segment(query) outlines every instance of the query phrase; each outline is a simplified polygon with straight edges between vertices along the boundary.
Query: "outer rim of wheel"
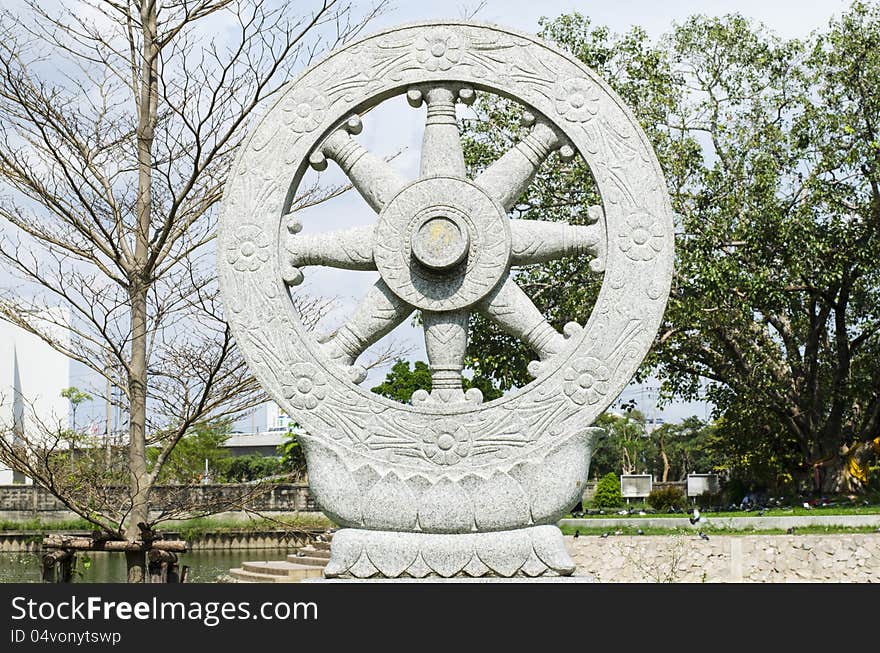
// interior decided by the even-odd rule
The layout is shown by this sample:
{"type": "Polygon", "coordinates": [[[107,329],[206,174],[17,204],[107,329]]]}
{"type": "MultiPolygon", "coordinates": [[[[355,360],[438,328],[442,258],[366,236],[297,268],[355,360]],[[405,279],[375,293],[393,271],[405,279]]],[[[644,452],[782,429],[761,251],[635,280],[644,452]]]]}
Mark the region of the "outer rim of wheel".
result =
{"type": "Polygon", "coordinates": [[[220,282],[230,325],[248,364],[269,395],[315,436],[341,441],[371,419],[417,421],[451,413],[474,425],[487,413],[512,410],[525,419],[543,407],[550,417],[534,419],[528,428],[539,428],[553,435],[589,424],[619,395],[649,350],[663,313],[671,282],[673,257],[673,217],[662,172],[646,137],[629,110],[604,81],[578,61],[532,36],[496,26],[469,22],[446,21],[399,26],[371,35],[332,53],[293,81],[251,132],[241,148],[224,194],[218,251],[220,282]],[[284,228],[282,219],[306,168],[309,153],[333,129],[349,117],[419,84],[454,82],[514,99],[545,118],[565,134],[592,169],[605,209],[608,250],[603,286],[584,331],[571,335],[568,348],[552,360],[532,383],[487,404],[405,405],[374,394],[350,382],[341,368],[326,358],[298,321],[284,283],[277,243],[284,228]],[[446,71],[430,70],[419,64],[413,44],[424,30],[444,30],[460,35],[473,54],[493,63],[466,67],[461,61],[446,71]],[[282,121],[285,103],[308,91],[318,91],[328,103],[322,110],[320,124],[304,134],[282,121]],[[558,112],[558,96],[572,80],[598,92],[598,112],[591,120],[572,122],[558,112]],[[360,91],[350,85],[341,92],[328,90],[339,83],[341,70],[375,71],[374,53],[398,50],[405,65],[389,68],[382,79],[367,80],[360,91]],[[662,237],[650,258],[633,257],[632,225],[655,224],[662,237]],[[584,365],[608,376],[592,396],[567,391],[584,365]],[[257,244],[259,257],[269,255],[252,269],[233,256],[244,232],[257,244]],[[521,83],[509,68],[520,60],[549,76],[541,85],[521,83]],[[302,397],[290,391],[290,374],[308,374],[320,391],[302,397]],[[494,66],[498,79],[487,77],[494,66]]]}

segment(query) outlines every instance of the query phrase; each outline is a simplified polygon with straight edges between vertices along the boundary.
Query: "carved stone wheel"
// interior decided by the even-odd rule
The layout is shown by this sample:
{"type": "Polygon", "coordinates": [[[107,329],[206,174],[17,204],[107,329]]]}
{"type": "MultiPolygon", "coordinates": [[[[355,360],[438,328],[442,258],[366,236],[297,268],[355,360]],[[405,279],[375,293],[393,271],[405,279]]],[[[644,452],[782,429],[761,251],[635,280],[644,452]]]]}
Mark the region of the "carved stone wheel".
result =
{"type": "Polygon", "coordinates": [[[626,386],[649,348],[665,308],[673,271],[673,220],[664,179],[647,138],[618,96],[586,66],[534,37],[489,25],[451,22],[402,26],[376,34],[330,54],[288,86],[243,144],[225,193],[218,252],[221,285],[232,330],[254,374],[273,398],[309,432],[303,438],[312,489],[321,508],[343,528],[335,538],[327,576],[566,574],[573,569],[553,522],[579,499],[588,471],[594,420],[626,386]],[[511,276],[510,268],[565,256],[589,256],[592,270],[604,273],[602,288],[588,322],[554,330],[511,276]],[[476,389],[463,393],[461,379],[469,313],[477,311],[528,345],[536,355],[528,369],[536,378],[526,386],[485,405],[476,389]],[[433,388],[404,405],[373,394],[358,385],[366,375],[356,361],[365,350],[417,311],[421,311],[433,388]],[[510,219],[507,214],[553,151],[564,159],[580,155],[588,162],[603,204],[590,209],[585,225],[510,219]],[[495,93],[524,105],[528,134],[474,179],[467,177],[454,110],[456,102],[470,103],[481,92],[495,93]],[[311,265],[378,272],[379,278],[347,321],[321,343],[305,330],[290,300],[290,287],[299,284],[311,265]],[[377,216],[374,224],[325,233],[310,233],[290,205],[308,165],[324,170],[329,160],[338,165],[377,216]],[[427,107],[419,177],[409,181],[353,138],[362,130],[359,114],[400,93],[415,107],[427,107]]]}

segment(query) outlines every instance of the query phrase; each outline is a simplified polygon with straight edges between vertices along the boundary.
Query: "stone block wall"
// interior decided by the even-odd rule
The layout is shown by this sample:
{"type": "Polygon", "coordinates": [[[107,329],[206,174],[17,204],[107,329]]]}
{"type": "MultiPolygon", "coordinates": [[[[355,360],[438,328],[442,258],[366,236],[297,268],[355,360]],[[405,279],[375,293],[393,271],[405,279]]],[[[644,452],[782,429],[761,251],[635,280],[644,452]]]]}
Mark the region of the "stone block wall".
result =
{"type": "Polygon", "coordinates": [[[880,582],[880,534],[831,534],[827,535],[793,535],[709,536],[708,542],[697,535],[667,536],[624,536],[565,538],[567,546],[577,566],[576,575],[592,576],[598,582],[729,582],[768,583],[791,582],[880,582]]]}

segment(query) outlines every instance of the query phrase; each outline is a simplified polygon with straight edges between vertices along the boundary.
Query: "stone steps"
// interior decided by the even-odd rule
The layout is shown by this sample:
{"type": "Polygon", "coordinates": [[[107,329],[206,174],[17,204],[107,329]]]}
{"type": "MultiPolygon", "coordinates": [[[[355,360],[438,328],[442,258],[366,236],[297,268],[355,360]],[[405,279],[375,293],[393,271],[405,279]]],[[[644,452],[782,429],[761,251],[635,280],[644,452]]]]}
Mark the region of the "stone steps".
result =
{"type": "Polygon", "coordinates": [[[234,568],[229,571],[229,576],[238,582],[255,583],[291,583],[298,582],[298,579],[290,578],[273,574],[268,574],[248,571],[241,568],[234,568]]]}
{"type": "Polygon", "coordinates": [[[331,531],[319,535],[316,539],[305,546],[298,548],[295,553],[288,554],[285,560],[246,561],[242,563],[240,567],[229,570],[229,576],[238,582],[267,583],[296,583],[308,578],[323,578],[323,569],[329,563],[332,535],[331,531]]]}
{"type": "Polygon", "coordinates": [[[287,562],[296,564],[305,565],[316,567],[323,569],[328,564],[329,558],[306,556],[295,554],[289,554],[287,557],[287,562]]]}
{"type": "Polygon", "coordinates": [[[307,578],[321,577],[323,574],[322,569],[315,566],[306,565],[283,561],[255,561],[251,562],[243,562],[241,569],[246,572],[262,575],[269,575],[277,577],[275,582],[295,582],[307,578]]]}

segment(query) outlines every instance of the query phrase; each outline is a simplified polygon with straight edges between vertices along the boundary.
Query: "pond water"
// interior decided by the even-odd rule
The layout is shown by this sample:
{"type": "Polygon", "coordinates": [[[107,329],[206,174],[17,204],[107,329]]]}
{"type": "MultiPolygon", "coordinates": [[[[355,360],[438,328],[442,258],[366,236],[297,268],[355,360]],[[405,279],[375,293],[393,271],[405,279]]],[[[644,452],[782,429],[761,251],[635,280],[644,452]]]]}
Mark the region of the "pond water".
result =
{"type": "MultiPolygon", "coordinates": [[[[243,549],[239,550],[197,551],[179,555],[179,563],[190,567],[187,580],[188,583],[208,583],[217,582],[217,577],[232,568],[240,566],[243,561],[266,560],[283,560],[292,549],[243,549]]],[[[126,576],[125,555],[121,553],[92,552],[87,555],[91,562],[86,570],[85,556],[82,552],[77,555],[77,573],[73,582],[110,583],[125,582],[126,576]]],[[[0,553],[0,583],[21,582],[40,582],[40,556],[36,553],[0,553]]]]}

